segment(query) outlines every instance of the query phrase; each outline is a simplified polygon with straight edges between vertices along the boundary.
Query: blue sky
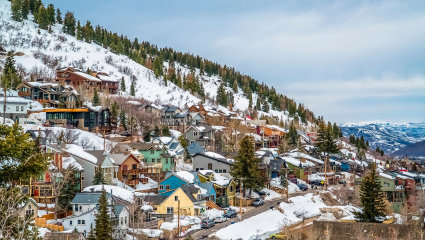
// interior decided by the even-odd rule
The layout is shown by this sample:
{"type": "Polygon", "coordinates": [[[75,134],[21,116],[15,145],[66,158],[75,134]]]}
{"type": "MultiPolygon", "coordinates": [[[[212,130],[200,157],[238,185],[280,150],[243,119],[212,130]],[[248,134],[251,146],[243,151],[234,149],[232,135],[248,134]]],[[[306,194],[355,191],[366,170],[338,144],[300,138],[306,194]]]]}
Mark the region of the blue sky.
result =
{"type": "Polygon", "coordinates": [[[167,46],[183,52],[190,52],[220,63],[235,67],[242,72],[250,75],[260,81],[274,86],[277,90],[306,105],[318,115],[322,115],[328,120],[342,122],[385,120],[397,122],[412,121],[425,121],[425,4],[424,0],[414,1],[283,1],[181,0],[159,0],[153,1],[131,0],[77,0],[69,1],[49,0],[44,3],[53,3],[63,11],[70,10],[83,22],[89,20],[94,24],[99,24],[113,31],[154,43],[161,47],[167,46]]]}

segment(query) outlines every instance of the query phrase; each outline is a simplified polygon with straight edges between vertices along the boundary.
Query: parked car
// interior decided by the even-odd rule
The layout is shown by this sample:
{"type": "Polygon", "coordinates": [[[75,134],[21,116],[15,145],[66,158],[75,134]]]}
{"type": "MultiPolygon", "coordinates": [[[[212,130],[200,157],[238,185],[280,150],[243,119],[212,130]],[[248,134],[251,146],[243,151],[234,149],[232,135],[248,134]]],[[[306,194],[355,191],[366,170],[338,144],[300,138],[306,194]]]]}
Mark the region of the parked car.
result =
{"type": "Polygon", "coordinates": [[[252,202],[252,206],[260,206],[264,204],[264,203],[263,199],[259,198],[257,198],[252,202]]]}
{"type": "Polygon", "coordinates": [[[281,233],[282,234],[274,234],[270,235],[270,238],[273,239],[287,239],[287,236],[285,234],[281,233]]]}
{"type": "Polygon", "coordinates": [[[324,185],[321,180],[314,180],[310,182],[311,185],[322,186],[324,185]]]}
{"type": "Polygon", "coordinates": [[[215,224],[214,220],[208,219],[206,219],[202,221],[201,224],[201,228],[203,228],[204,229],[213,227],[215,224]]]}
{"type": "Polygon", "coordinates": [[[237,212],[234,210],[230,209],[226,211],[224,215],[224,217],[229,218],[233,218],[237,216],[237,212]]]}
{"type": "Polygon", "coordinates": [[[223,216],[216,217],[214,220],[215,223],[221,223],[227,221],[227,216],[226,218],[223,214],[223,216]]]}
{"type": "Polygon", "coordinates": [[[305,184],[297,184],[297,185],[301,191],[307,191],[308,190],[308,186],[305,184]]]}
{"type": "Polygon", "coordinates": [[[345,184],[346,183],[346,179],[340,179],[339,182],[339,184],[345,184]]]}

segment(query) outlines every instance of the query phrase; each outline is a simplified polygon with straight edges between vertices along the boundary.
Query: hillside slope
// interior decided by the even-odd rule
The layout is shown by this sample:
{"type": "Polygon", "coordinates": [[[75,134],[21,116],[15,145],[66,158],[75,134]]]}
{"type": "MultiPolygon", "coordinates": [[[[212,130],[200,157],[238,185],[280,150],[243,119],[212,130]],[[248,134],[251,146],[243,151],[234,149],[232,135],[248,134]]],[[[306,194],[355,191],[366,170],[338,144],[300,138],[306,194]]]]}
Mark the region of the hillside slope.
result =
{"type": "Polygon", "coordinates": [[[410,144],[425,140],[425,122],[419,123],[404,123],[402,124],[386,122],[380,122],[349,123],[340,125],[343,135],[346,137],[353,135],[357,137],[363,136],[369,142],[371,147],[374,149],[378,146],[386,152],[384,153],[392,153],[410,144]]]}
{"type": "MultiPolygon", "coordinates": [[[[78,40],[74,37],[63,33],[61,24],[56,24],[52,27],[50,32],[39,28],[37,24],[32,21],[32,16],[22,22],[16,22],[11,19],[10,2],[6,0],[0,0],[0,31],[3,35],[0,39],[0,44],[4,49],[18,53],[15,57],[17,66],[28,81],[30,75],[38,75],[47,76],[51,79],[55,78],[57,68],[72,66],[83,70],[102,71],[119,80],[124,77],[127,88],[125,93],[120,93],[128,96],[130,91],[131,79],[135,80],[136,96],[158,104],[168,104],[183,107],[201,103],[201,99],[175,85],[169,81],[166,85],[161,77],[157,78],[151,70],[123,55],[116,54],[96,44],[78,40]]],[[[207,97],[205,104],[212,105],[223,111],[229,111],[225,108],[214,104],[207,98],[214,99],[217,94],[217,89],[223,80],[218,76],[208,76],[200,73],[199,69],[195,69],[195,73],[202,83],[207,97]]],[[[241,88],[235,93],[231,88],[226,86],[226,91],[234,93],[234,109],[243,111],[248,109],[249,101],[242,93],[241,88]]],[[[270,110],[268,114],[260,111],[259,114],[275,116],[284,121],[289,121],[288,113],[270,110]]],[[[181,75],[188,74],[191,70],[176,63],[181,75]]],[[[257,94],[252,93],[253,103],[257,101],[257,94]]],[[[0,56],[0,67],[4,61],[4,56],[0,56]]],[[[165,62],[164,67],[169,63],[165,62]]]]}

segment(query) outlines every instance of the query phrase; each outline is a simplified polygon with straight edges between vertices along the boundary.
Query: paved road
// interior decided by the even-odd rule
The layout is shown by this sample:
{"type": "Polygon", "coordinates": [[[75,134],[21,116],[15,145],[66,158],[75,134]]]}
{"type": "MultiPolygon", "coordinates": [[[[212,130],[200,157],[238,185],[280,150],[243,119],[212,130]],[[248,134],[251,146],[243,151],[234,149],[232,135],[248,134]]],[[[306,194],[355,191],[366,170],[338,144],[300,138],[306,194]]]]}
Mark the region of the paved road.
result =
{"type": "MultiPolygon", "coordinates": [[[[191,234],[191,236],[195,239],[202,239],[202,236],[208,236],[213,233],[223,228],[228,226],[233,222],[238,222],[238,218],[234,218],[222,223],[217,223],[214,227],[207,229],[200,230],[196,232],[191,234]]],[[[265,202],[264,205],[255,208],[242,215],[242,220],[246,219],[253,216],[257,215],[268,210],[270,210],[271,206],[278,206],[278,202],[286,201],[286,197],[267,202],[265,202]]],[[[289,197],[292,197],[304,195],[310,192],[314,192],[310,188],[308,191],[302,192],[297,192],[289,195],[289,197]]]]}

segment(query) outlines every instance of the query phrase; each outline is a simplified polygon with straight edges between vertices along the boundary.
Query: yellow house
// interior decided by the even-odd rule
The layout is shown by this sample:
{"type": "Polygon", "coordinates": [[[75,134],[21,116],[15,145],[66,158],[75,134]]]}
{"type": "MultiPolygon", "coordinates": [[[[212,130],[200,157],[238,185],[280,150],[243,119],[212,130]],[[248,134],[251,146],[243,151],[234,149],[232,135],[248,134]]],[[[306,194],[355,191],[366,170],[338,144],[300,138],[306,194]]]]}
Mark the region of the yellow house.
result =
{"type": "Polygon", "coordinates": [[[222,206],[228,204],[225,204],[223,198],[227,196],[227,202],[230,206],[235,204],[236,188],[237,184],[233,180],[230,174],[224,173],[214,173],[214,171],[208,170],[200,170],[198,173],[201,182],[211,182],[214,184],[214,188],[216,192],[217,204],[222,206]]]}
{"type": "Polygon", "coordinates": [[[206,207],[205,202],[198,201],[200,196],[201,192],[199,188],[193,186],[189,186],[185,185],[177,189],[171,193],[168,192],[163,194],[169,194],[168,196],[164,195],[148,196],[145,197],[145,201],[154,207],[154,211],[159,214],[178,214],[178,210],[180,207],[180,214],[190,216],[196,216],[205,211],[206,207]]]}

